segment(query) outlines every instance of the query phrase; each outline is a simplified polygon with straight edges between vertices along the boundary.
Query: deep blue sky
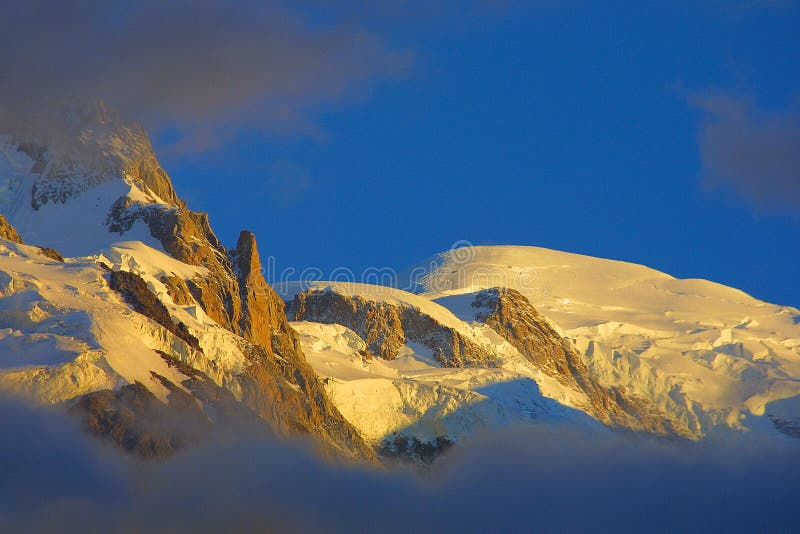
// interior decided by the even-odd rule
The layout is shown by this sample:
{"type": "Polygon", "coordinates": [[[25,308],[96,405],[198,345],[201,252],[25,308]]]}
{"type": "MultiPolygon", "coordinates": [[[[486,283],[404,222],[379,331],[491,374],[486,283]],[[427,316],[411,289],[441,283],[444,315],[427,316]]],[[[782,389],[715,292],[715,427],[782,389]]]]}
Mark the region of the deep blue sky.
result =
{"type": "MultiPolygon", "coordinates": [[[[641,8],[640,3],[579,3],[531,8],[512,5],[461,16],[453,9],[419,17],[363,15],[362,22],[392,48],[412,58],[402,75],[369,80],[342,102],[309,107],[308,116],[320,133],[278,132],[251,127],[240,131],[211,150],[177,154],[169,151],[167,134],[156,139],[165,166],[180,193],[195,210],[208,211],[220,238],[232,247],[240,228],[255,230],[263,256],[275,255],[279,267],[318,267],[327,272],[340,265],[359,271],[372,265],[403,268],[465,239],[477,244],[533,245],[645,264],[680,277],[701,277],[734,286],[765,300],[800,307],[800,209],[777,198],[756,199],[748,190],[713,180],[697,140],[716,98],[744,102],[754,123],[774,121],[782,139],[781,120],[792,122],[800,93],[800,19],[797,6],[755,1],[737,3],[658,3],[660,7],[641,8]]],[[[757,190],[762,176],[746,176],[757,190]]]]}

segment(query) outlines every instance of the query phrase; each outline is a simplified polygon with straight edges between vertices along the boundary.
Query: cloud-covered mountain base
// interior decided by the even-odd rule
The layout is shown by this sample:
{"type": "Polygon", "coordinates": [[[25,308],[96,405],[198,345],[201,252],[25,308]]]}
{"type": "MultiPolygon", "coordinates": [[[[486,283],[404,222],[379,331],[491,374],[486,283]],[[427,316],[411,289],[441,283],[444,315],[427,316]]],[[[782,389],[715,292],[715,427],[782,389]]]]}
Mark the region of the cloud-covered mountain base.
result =
{"type": "Polygon", "coordinates": [[[170,530],[227,531],[440,531],[581,530],[604,531],[789,531],[800,522],[796,505],[800,482],[796,475],[800,444],[790,439],[765,442],[740,438],[735,442],[679,446],[571,431],[551,426],[485,435],[460,445],[424,473],[335,465],[318,460],[307,447],[290,446],[263,435],[227,436],[161,463],[143,463],[107,449],[80,433],[72,422],[57,412],[36,410],[11,401],[1,401],[0,418],[4,436],[0,443],[0,531],[114,529],[118,531],[170,530]]]}

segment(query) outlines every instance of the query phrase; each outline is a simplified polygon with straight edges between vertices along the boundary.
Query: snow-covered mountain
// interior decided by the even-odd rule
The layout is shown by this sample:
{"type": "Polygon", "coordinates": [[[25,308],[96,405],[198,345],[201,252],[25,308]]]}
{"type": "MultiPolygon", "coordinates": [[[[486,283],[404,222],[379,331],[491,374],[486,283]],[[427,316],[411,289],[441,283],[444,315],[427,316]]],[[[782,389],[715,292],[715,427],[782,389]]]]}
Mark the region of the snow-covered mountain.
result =
{"type": "Polygon", "coordinates": [[[641,266],[530,247],[475,247],[455,249],[420,264],[407,274],[413,292],[373,285],[322,282],[281,287],[279,296],[264,280],[254,235],[243,231],[234,248],[226,248],[215,235],[205,214],[193,212],[178,196],[140,127],[127,124],[100,105],[70,108],[57,137],[16,133],[0,137],[0,390],[40,403],[61,405],[80,417],[89,431],[143,456],[168,455],[199,439],[203,432],[240,425],[265,426],[282,435],[308,435],[327,453],[372,462],[377,452],[428,461],[448,445],[482,429],[556,421],[567,425],[653,434],[671,439],[700,438],[718,431],[800,434],[800,310],[760,302],[739,291],[706,281],[677,279],[641,266]]]}
{"type": "Polygon", "coordinates": [[[419,264],[408,272],[409,283],[424,297],[444,305],[466,320],[473,320],[475,311],[457,296],[496,286],[517,289],[578,349],[592,376],[605,386],[620,387],[653,401],[662,411],[699,437],[721,428],[744,429],[764,428],[766,418],[785,428],[795,425],[800,417],[800,310],[760,301],[736,289],[704,280],[681,280],[644,266],[533,247],[493,246],[451,250],[419,264]]]}
{"type": "Polygon", "coordinates": [[[223,247],[212,231],[205,214],[192,212],[176,195],[169,179],[157,163],[144,130],[121,122],[101,106],[67,116],[67,140],[62,129],[58,140],[5,136],[0,153],[1,208],[10,224],[0,245],[0,269],[3,285],[0,301],[0,383],[3,389],[39,402],[86,408],[85,420],[89,429],[146,456],[171,451],[178,437],[165,427],[159,436],[150,423],[166,408],[184,409],[195,402],[203,411],[192,415],[204,425],[219,422],[231,411],[243,412],[281,434],[300,434],[314,436],[322,448],[369,461],[375,456],[353,428],[333,406],[303,356],[296,334],[288,325],[280,298],[264,283],[254,235],[243,231],[234,250],[223,247]],[[69,257],[64,262],[52,258],[57,250],[69,257]]]}
{"type": "Polygon", "coordinates": [[[346,283],[319,282],[282,288],[283,297],[291,300],[287,311],[301,337],[305,353],[317,373],[326,379],[326,387],[334,403],[367,440],[384,446],[397,436],[435,443],[437,438],[458,440],[478,429],[556,420],[576,425],[605,424],[612,428],[646,432],[673,438],[692,436],[689,431],[661,413],[649,399],[628,394],[623,389],[602,386],[593,378],[575,350],[539,315],[525,298],[512,290],[492,289],[470,295],[467,304],[478,317],[464,321],[442,305],[424,297],[388,287],[346,283]]]}

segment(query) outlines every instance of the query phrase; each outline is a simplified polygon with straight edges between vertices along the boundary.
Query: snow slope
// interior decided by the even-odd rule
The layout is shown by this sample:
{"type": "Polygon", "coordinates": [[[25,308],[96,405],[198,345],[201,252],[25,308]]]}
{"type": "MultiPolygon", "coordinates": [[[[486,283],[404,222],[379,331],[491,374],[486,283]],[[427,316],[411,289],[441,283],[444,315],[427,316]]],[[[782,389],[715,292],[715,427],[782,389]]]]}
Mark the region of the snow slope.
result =
{"type": "Polygon", "coordinates": [[[163,401],[168,391],[150,373],[155,372],[178,385],[187,378],[173,368],[168,366],[156,351],[160,350],[177,356],[203,371],[220,384],[232,385],[231,378],[240,372],[245,361],[235,335],[217,325],[196,306],[181,307],[174,304],[158,278],[163,274],[175,274],[183,277],[202,276],[204,269],[188,266],[139,242],[125,242],[110,247],[99,255],[56,262],[40,254],[37,248],[0,240],[0,387],[43,403],[57,403],[69,401],[91,391],[114,388],[139,381],[163,401]],[[203,353],[197,351],[148,318],[135,312],[108,286],[98,262],[103,262],[115,269],[123,268],[141,275],[174,317],[185,323],[199,340],[203,353]]]}
{"type": "Polygon", "coordinates": [[[762,302],[738,290],[704,280],[681,280],[644,266],[533,247],[495,246],[455,249],[414,267],[408,274],[421,296],[448,306],[468,320],[471,311],[453,296],[495,286],[512,287],[526,295],[536,308],[572,340],[602,384],[625,386],[648,397],[701,435],[718,425],[746,428],[748,418],[770,414],[770,403],[800,396],[800,310],[762,302]]]}

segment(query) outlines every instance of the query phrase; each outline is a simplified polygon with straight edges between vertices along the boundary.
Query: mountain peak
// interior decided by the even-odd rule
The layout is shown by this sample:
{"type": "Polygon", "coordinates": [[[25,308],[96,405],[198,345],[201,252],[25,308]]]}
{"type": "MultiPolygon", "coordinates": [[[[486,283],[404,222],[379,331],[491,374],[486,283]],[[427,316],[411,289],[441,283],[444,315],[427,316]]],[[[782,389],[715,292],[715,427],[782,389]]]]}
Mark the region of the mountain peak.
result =
{"type": "Polygon", "coordinates": [[[25,240],[57,248],[72,256],[93,254],[124,237],[158,246],[145,227],[134,228],[135,214],[143,208],[155,206],[159,209],[173,209],[186,207],[177,195],[169,177],[159,164],[147,133],[140,125],[123,121],[118,114],[100,102],[75,102],[55,107],[47,121],[32,120],[29,129],[0,135],[0,210],[17,229],[25,240]]]}

